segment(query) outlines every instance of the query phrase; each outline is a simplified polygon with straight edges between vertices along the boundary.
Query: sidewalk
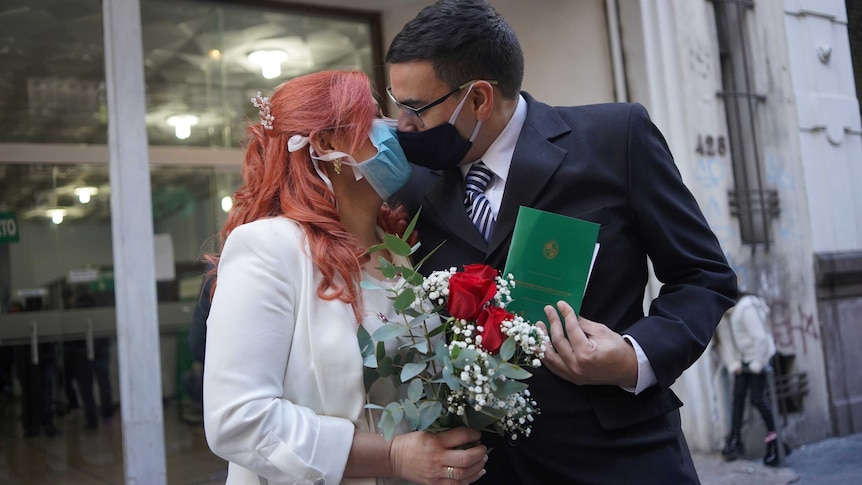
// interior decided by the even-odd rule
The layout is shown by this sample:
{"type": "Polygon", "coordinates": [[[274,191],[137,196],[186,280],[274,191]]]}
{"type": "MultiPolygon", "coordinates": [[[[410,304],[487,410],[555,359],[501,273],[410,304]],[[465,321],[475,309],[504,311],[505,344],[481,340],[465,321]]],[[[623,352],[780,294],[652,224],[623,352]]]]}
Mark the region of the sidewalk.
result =
{"type": "Polygon", "coordinates": [[[838,438],[832,438],[819,442],[794,448],[792,454],[786,459],[785,467],[775,468],[764,466],[762,462],[742,459],[729,462],[724,461],[719,453],[693,453],[693,459],[701,481],[703,485],[728,485],[732,484],[781,485],[791,484],[808,485],[832,485],[856,483],[862,483],[862,433],[838,438]]]}

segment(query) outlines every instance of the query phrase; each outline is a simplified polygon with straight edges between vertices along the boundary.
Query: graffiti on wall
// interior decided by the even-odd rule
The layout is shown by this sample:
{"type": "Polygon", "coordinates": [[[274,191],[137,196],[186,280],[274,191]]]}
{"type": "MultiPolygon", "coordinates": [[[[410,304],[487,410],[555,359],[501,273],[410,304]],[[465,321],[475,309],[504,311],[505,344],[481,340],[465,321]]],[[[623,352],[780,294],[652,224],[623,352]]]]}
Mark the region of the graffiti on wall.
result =
{"type": "Polygon", "coordinates": [[[819,328],[814,315],[805,311],[801,303],[794,304],[782,299],[767,299],[770,307],[770,324],[773,336],[779,349],[793,350],[799,353],[807,354],[809,342],[818,342],[820,338],[819,328]]]}

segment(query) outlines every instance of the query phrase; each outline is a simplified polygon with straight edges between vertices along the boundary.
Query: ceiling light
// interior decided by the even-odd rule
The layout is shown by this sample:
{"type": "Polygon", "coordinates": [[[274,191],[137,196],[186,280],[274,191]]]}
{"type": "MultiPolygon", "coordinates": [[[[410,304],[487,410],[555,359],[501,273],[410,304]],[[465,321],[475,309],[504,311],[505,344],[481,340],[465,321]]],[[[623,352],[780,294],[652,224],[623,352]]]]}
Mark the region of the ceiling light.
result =
{"type": "Polygon", "coordinates": [[[58,225],[62,223],[67,212],[66,209],[55,208],[53,209],[46,210],[46,215],[51,217],[53,223],[58,225]]]}
{"type": "Polygon", "coordinates": [[[281,76],[281,64],[289,59],[287,52],[280,50],[260,50],[249,53],[248,57],[248,61],[261,67],[263,77],[267,79],[273,79],[281,76]]]}
{"type": "Polygon", "coordinates": [[[174,115],[166,119],[167,125],[175,127],[175,134],[178,139],[188,139],[191,133],[191,127],[197,125],[199,121],[199,117],[192,115],[174,115]]]}
{"type": "Polygon", "coordinates": [[[222,55],[221,51],[218,49],[212,49],[208,51],[208,54],[209,58],[216,61],[221,59],[222,55]]]}
{"type": "Polygon", "coordinates": [[[229,212],[232,207],[233,204],[232,199],[230,196],[226,196],[221,199],[221,207],[224,212],[229,212]]]}
{"type": "Polygon", "coordinates": [[[94,187],[86,186],[88,187],[81,187],[75,188],[73,192],[78,196],[80,203],[85,204],[90,203],[91,197],[98,194],[98,188],[94,187]]]}

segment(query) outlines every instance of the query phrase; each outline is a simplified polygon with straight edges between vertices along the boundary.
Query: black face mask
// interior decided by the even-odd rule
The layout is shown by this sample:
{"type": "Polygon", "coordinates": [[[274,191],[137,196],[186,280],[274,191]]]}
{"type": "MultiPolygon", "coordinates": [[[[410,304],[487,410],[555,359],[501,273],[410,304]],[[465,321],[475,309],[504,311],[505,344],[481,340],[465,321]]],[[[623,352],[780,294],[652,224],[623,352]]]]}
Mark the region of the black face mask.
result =
{"type": "Polygon", "coordinates": [[[482,122],[479,120],[469,140],[463,139],[454,125],[469,94],[469,89],[467,94],[461,101],[448,122],[424,131],[397,131],[398,140],[408,160],[417,165],[436,170],[443,170],[456,167],[464,158],[471,148],[481,126],[482,122]]]}
{"type": "Polygon", "coordinates": [[[472,146],[472,141],[464,140],[453,124],[445,123],[425,131],[411,132],[397,131],[398,140],[408,160],[417,165],[431,169],[442,170],[456,167],[466,155],[472,146]]]}

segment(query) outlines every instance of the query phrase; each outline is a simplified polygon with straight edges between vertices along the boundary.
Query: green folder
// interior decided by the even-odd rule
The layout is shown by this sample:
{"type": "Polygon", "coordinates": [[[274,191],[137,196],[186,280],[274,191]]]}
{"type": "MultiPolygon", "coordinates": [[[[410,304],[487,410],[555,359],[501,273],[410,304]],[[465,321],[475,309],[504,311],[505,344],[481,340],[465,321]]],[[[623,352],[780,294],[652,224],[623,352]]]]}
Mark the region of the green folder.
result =
{"type": "Polygon", "coordinates": [[[556,306],[556,302],[563,300],[570,304],[576,313],[580,312],[583,297],[595,257],[599,248],[597,241],[600,224],[527,207],[521,206],[517,217],[509,253],[503,275],[513,274],[516,284],[511,293],[513,300],[506,309],[520,315],[534,323],[539,320],[548,323],[543,309],[545,305],[556,306]]]}

